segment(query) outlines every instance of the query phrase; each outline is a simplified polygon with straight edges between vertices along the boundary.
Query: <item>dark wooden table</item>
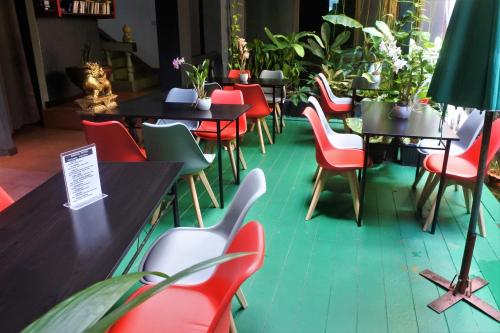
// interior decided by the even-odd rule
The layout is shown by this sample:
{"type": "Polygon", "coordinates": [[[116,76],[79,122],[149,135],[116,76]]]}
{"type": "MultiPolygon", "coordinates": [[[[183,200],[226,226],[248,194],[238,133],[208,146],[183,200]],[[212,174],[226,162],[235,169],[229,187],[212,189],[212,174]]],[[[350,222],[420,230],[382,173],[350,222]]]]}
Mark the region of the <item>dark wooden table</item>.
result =
{"type": "MultiPolygon", "coordinates": [[[[222,172],[222,156],[221,131],[231,124],[229,123],[221,128],[221,122],[229,122],[236,121],[236,156],[239,156],[240,142],[238,118],[244,114],[250,107],[249,105],[225,104],[212,104],[210,111],[203,111],[196,109],[193,104],[181,103],[165,103],[165,93],[157,91],[148,95],[120,104],[118,108],[101,113],[97,113],[79,112],[81,118],[94,121],[117,120],[125,119],[128,124],[132,136],[137,139],[134,128],[137,119],[164,119],[181,120],[204,121],[211,121],[216,122],[218,161],[218,170],[220,202],[222,209],[224,205],[223,183],[222,172]]],[[[237,175],[236,183],[240,184],[240,163],[239,158],[236,158],[237,175]]]]}
{"type": "Polygon", "coordinates": [[[422,110],[418,110],[412,111],[408,119],[401,119],[390,116],[394,103],[368,101],[364,101],[361,105],[363,125],[362,134],[364,140],[365,154],[361,182],[360,205],[358,220],[358,226],[362,225],[365,189],[366,183],[366,175],[369,151],[369,143],[370,137],[377,136],[387,136],[397,138],[404,138],[402,137],[425,139],[434,139],[446,142],[442,170],[438,192],[435,212],[433,218],[431,233],[435,233],[435,227],[437,222],[440,202],[444,190],[445,180],[445,176],[448,160],[450,145],[451,141],[459,140],[459,137],[446,125],[441,122],[441,119],[437,112],[428,106],[422,106],[422,110]]]}
{"type": "MultiPolygon", "coordinates": [[[[273,110],[272,114],[273,120],[273,130],[272,132],[273,142],[276,142],[276,103],[274,102],[276,99],[276,89],[280,90],[280,98],[281,104],[284,100],[283,89],[287,83],[287,79],[273,79],[253,78],[249,78],[246,83],[241,82],[239,79],[234,79],[225,77],[227,78],[215,78],[214,81],[218,83],[222,86],[233,86],[234,84],[258,84],[263,87],[268,87],[273,89],[273,110]]],[[[282,110],[279,121],[282,125],[283,110],[282,110]]]]}
{"type": "Polygon", "coordinates": [[[100,163],[100,174],[103,193],[108,194],[106,198],[76,211],[62,206],[67,201],[63,176],[59,173],[0,213],[0,332],[18,332],[62,300],[87,287],[110,276],[131,247],[143,228],[147,223],[153,211],[176,181],[182,169],[182,163],[150,162],[141,163],[100,163]]]}

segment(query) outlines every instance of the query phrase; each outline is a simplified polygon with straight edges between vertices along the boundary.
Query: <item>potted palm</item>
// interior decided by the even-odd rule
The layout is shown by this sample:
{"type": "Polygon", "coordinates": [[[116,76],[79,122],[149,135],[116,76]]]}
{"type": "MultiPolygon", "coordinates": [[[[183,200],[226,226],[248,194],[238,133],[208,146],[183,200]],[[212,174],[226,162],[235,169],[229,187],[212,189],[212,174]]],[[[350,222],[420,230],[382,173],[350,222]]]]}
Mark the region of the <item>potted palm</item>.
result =
{"type": "Polygon", "coordinates": [[[184,57],[180,58],[179,57],[174,59],[172,63],[174,68],[179,71],[183,67],[185,67],[185,72],[190,81],[197,93],[198,97],[197,104],[197,108],[200,110],[206,111],[210,109],[211,105],[211,98],[207,94],[205,88],[205,84],[207,80],[209,72],[209,67],[210,63],[209,59],[205,59],[200,65],[194,65],[186,62],[184,57]]]}

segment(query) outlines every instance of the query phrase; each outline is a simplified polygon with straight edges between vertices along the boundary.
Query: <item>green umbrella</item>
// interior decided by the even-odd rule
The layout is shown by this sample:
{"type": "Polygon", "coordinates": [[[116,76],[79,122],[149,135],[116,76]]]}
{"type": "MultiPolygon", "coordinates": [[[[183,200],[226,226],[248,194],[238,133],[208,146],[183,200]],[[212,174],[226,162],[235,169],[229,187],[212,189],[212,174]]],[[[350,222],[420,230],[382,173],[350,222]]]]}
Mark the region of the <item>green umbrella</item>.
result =
{"type": "MultiPolygon", "coordinates": [[[[474,196],[464,253],[459,276],[456,284],[428,270],[424,270],[420,274],[449,291],[428,305],[437,312],[444,311],[458,302],[463,300],[500,322],[500,312],[473,294],[473,292],[487,285],[487,281],[479,277],[469,280],[469,274],[476,238],[476,227],[479,211],[483,184],[482,180],[486,170],[486,154],[489,144],[494,111],[500,111],[500,0],[457,0],[446,34],[429,90],[429,94],[436,101],[462,107],[471,107],[486,111],[481,148],[478,164],[477,183],[475,187],[474,196]]],[[[432,231],[436,227],[433,223],[432,231]]]]}
{"type": "Polygon", "coordinates": [[[471,107],[483,110],[500,110],[500,0],[457,0],[447,31],[429,90],[429,94],[435,101],[463,107],[471,107]]]}

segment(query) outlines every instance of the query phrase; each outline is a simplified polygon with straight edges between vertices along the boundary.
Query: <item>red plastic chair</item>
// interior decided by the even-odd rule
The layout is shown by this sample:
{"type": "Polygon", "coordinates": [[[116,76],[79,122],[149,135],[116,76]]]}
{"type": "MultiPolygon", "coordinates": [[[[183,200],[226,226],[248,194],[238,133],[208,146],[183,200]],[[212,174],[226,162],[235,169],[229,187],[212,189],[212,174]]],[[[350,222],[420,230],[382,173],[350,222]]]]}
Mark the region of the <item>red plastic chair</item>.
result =
{"type": "Polygon", "coordinates": [[[349,183],[356,217],[356,221],[359,213],[359,185],[355,170],[363,168],[364,156],[364,150],[356,149],[337,149],[330,143],[325,130],[317,113],[310,107],[306,107],[303,113],[309,120],[312,126],[315,137],[316,147],[316,159],[320,169],[314,186],[312,199],[306,216],[306,220],[310,220],[318,201],[321,192],[328,177],[334,175],[338,174],[346,177],[349,183]]]}
{"type": "Polygon", "coordinates": [[[269,106],[267,102],[263,91],[260,85],[256,84],[247,84],[243,85],[239,84],[235,84],[234,88],[242,92],[245,103],[251,105],[251,107],[246,113],[246,117],[252,121],[252,129],[256,122],[260,143],[261,151],[264,155],[266,153],[262,131],[261,125],[263,126],[270,144],[273,144],[272,138],[270,134],[269,129],[265,120],[266,117],[271,114],[272,110],[269,106]]]}
{"type": "MultiPolygon", "coordinates": [[[[231,311],[231,299],[242,283],[262,266],[265,252],[264,232],[262,226],[257,222],[250,222],[242,227],[228,249],[227,253],[246,252],[256,253],[232,260],[218,266],[211,278],[201,284],[188,286],[174,285],[157,294],[129,312],[117,321],[110,329],[110,333],[146,332],[151,333],[167,332],[171,333],[212,332],[229,332],[230,327],[235,329],[231,311]]],[[[142,287],[132,295],[130,300],[153,286],[147,285],[142,287]]]]}
{"type": "Polygon", "coordinates": [[[11,205],[14,201],[5,191],[1,186],[0,189],[0,212],[2,211],[11,205]]]}
{"type": "MultiPolygon", "coordinates": [[[[234,152],[236,141],[236,123],[232,122],[228,125],[229,122],[220,122],[220,128],[223,128],[221,135],[222,144],[227,148],[235,180],[236,180],[236,164],[234,158],[234,152]]],[[[205,147],[205,153],[212,153],[217,139],[217,127],[215,122],[205,121],[200,123],[200,125],[195,133],[200,138],[208,141],[205,147]]],[[[213,104],[244,104],[243,97],[241,91],[235,90],[230,91],[218,90],[214,90],[211,96],[213,104]]],[[[240,139],[247,131],[247,125],[246,114],[244,114],[238,119],[239,125],[239,131],[240,139]]],[[[239,157],[243,167],[243,169],[248,169],[240,146],[240,153],[239,157]]]]}
{"type": "MultiPolygon", "coordinates": [[[[461,185],[463,189],[467,212],[470,212],[471,197],[477,180],[477,176],[482,134],[481,134],[467,150],[461,154],[456,156],[449,156],[446,172],[446,182],[445,186],[456,184],[461,185]]],[[[417,207],[421,209],[439,182],[441,173],[444,154],[431,154],[424,159],[423,166],[430,173],[419,200],[417,207]]],[[[500,119],[493,121],[489,147],[487,154],[487,165],[491,162],[497,152],[500,148],[500,119]]],[[[431,225],[437,200],[434,200],[431,211],[423,227],[424,232],[431,225]]],[[[478,223],[481,235],[485,238],[486,232],[482,211],[480,207],[478,223]]]]}
{"type": "Polygon", "coordinates": [[[146,161],[146,155],[143,150],[139,147],[123,125],[117,121],[97,122],[92,122],[84,120],[82,122],[84,128],[86,139],[88,144],[95,143],[96,145],[98,160],[105,162],[141,162],[146,161]]]}
{"type": "Polygon", "coordinates": [[[336,103],[331,99],[323,82],[317,75],[315,80],[320,92],[320,100],[321,106],[324,111],[327,118],[335,117],[340,118],[344,121],[344,127],[347,128],[345,120],[352,110],[352,102],[343,104],[336,103]]]}
{"type": "MultiPolygon", "coordinates": [[[[231,79],[239,79],[239,77],[240,73],[244,73],[248,74],[248,78],[250,79],[251,78],[251,74],[250,70],[245,70],[241,71],[238,69],[232,69],[230,70],[229,71],[227,77],[231,79]]],[[[234,87],[232,86],[224,86],[223,90],[234,90],[234,87]]]]}

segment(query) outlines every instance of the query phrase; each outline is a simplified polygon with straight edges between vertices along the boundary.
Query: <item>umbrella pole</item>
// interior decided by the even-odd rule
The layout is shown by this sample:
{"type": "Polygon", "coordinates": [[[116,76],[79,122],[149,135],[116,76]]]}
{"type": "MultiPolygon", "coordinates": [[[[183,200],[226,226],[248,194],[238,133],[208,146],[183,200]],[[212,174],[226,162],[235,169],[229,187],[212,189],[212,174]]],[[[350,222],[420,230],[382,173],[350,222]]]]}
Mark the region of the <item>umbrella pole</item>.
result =
{"type": "Polygon", "coordinates": [[[448,290],[448,292],[427,305],[439,314],[460,301],[463,300],[470,304],[494,319],[500,322],[500,312],[496,309],[479,298],[473,295],[474,292],[487,285],[487,281],[479,277],[473,279],[469,279],[469,274],[476,238],[476,229],[480,206],[483,184],[483,180],[486,169],[486,165],[487,153],[491,134],[491,130],[493,119],[493,112],[486,112],[478,167],[477,182],[475,187],[471,214],[462,263],[460,271],[456,285],[453,284],[454,279],[450,281],[431,271],[426,269],[419,274],[435,283],[443,288],[448,290]]]}

